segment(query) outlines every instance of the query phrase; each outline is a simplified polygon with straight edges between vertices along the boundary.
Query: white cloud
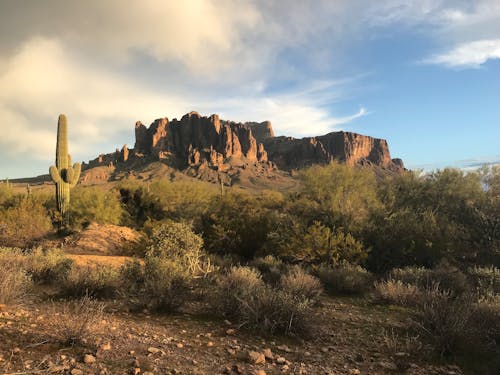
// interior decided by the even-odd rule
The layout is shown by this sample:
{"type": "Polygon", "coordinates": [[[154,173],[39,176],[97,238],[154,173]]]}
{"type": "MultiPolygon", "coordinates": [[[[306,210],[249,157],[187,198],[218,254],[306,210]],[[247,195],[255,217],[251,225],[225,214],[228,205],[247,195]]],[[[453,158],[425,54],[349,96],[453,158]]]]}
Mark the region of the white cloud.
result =
{"type": "Polygon", "coordinates": [[[453,68],[476,68],[490,60],[495,59],[500,59],[500,39],[493,40],[482,40],[465,43],[457,46],[449,51],[434,56],[428,59],[424,60],[425,63],[442,65],[453,68]]]}

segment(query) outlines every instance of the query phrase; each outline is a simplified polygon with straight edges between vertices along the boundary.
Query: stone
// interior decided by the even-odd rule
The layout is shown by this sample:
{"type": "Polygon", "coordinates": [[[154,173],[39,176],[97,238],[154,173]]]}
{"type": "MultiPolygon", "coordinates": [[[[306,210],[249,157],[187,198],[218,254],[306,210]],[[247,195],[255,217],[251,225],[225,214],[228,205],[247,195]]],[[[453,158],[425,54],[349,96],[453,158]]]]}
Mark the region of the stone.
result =
{"type": "Polygon", "coordinates": [[[272,349],[267,348],[265,349],[264,349],[262,353],[263,353],[266,359],[273,360],[274,358],[274,356],[271,350],[272,349]]]}
{"type": "Polygon", "coordinates": [[[84,372],[82,370],[75,368],[71,370],[70,373],[72,375],[84,375],[84,372]]]}
{"type": "Polygon", "coordinates": [[[111,344],[108,342],[106,342],[99,346],[99,349],[103,351],[107,351],[111,350],[111,344]]]}
{"type": "Polygon", "coordinates": [[[83,358],[83,362],[86,364],[91,364],[96,362],[96,358],[93,355],[89,354],[85,354],[83,358]]]}
{"type": "Polygon", "coordinates": [[[148,350],[149,353],[154,354],[159,353],[161,350],[155,347],[149,347],[148,350]]]}
{"type": "Polygon", "coordinates": [[[247,361],[254,364],[261,364],[265,363],[266,359],[265,357],[262,353],[254,351],[249,351],[247,354],[247,361]]]}
{"type": "Polygon", "coordinates": [[[254,370],[252,374],[255,375],[266,375],[266,372],[264,370],[260,369],[255,369],[257,370],[254,370]]]}
{"type": "Polygon", "coordinates": [[[286,358],[282,357],[278,357],[276,360],[276,363],[279,364],[286,364],[287,361],[286,358]]]}
{"type": "Polygon", "coordinates": [[[227,329],[226,332],[227,335],[234,335],[236,331],[235,329],[227,329]]]}

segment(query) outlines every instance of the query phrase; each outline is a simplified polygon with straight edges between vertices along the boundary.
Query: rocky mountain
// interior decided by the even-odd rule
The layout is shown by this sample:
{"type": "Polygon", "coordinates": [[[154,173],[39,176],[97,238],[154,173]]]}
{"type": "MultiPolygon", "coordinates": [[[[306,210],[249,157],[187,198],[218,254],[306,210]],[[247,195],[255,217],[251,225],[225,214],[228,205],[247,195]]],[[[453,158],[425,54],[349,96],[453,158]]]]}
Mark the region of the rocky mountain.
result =
{"type": "Polygon", "coordinates": [[[391,158],[386,140],[343,131],[329,133],[321,136],[298,139],[284,136],[275,137],[271,123],[267,121],[261,123],[253,122],[239,123],[220,119],[218,115],[202,116],[196,112],[190,112],[179,120],[163,118],[157,119],[148,127],[140,122],[135,123],[135,144],[133,149],[123,148],[111,154],[101,155],[83,166],[87,170],[97,167],[107,167],[93,170],[92,178],[105,180],[116,165],[125,166],[132,170],[134,166],[146,164],[153,161],[160,161],[178,170],[183,170],[189,175],[210,181],[225,179],[230,181],[243,170],[252,170],[258,175],[269,175],[279,171],[289,172],[295,169],[318,163],[323,164],[336,161],[352,165],[369,165],[386,170],[397,172],[404,170],[403,161],[391,158]]]}

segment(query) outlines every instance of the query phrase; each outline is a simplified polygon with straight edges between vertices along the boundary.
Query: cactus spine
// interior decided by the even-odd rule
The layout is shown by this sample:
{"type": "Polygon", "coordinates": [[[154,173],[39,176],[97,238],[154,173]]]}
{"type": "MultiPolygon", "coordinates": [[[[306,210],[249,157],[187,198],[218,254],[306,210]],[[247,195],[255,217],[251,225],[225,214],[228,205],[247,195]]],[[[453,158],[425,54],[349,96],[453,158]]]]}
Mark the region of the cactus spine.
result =
{"type": "Polygon", "coordinates": [[[56,166],[51,166],[49,171],[52,179],[56,185],[56,200],[58,209],[61,214],[64,222],[70,201],[70,189],[76,185],[79,179],[81,170],[81,163],[76,163],[71,167],[71,157],[68,153],[68,133],[66,115],[61,114],[58,119],[58,127],[56,151],[56,166]]]}

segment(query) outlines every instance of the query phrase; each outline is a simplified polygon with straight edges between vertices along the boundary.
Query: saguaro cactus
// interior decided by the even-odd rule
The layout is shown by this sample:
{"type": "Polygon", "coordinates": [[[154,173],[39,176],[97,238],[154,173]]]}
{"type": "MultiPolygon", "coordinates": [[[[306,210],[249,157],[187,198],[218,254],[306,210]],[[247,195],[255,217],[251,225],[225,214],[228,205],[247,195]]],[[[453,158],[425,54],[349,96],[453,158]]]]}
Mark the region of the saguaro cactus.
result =
{"type": "Polygon", "coordinates": [[[71,157],[68,153],[68,133],[66,116],[62,113],[58,119],[58,127],[56,151],[56,166],[51,166],[49,171],[52,179],[56,185],[56,199],[58,209],[64,219],[70,203],[70,189],[76,185],[79,179],[81,170],[81,163],[76,163],[71,167],[71,157]]]}

